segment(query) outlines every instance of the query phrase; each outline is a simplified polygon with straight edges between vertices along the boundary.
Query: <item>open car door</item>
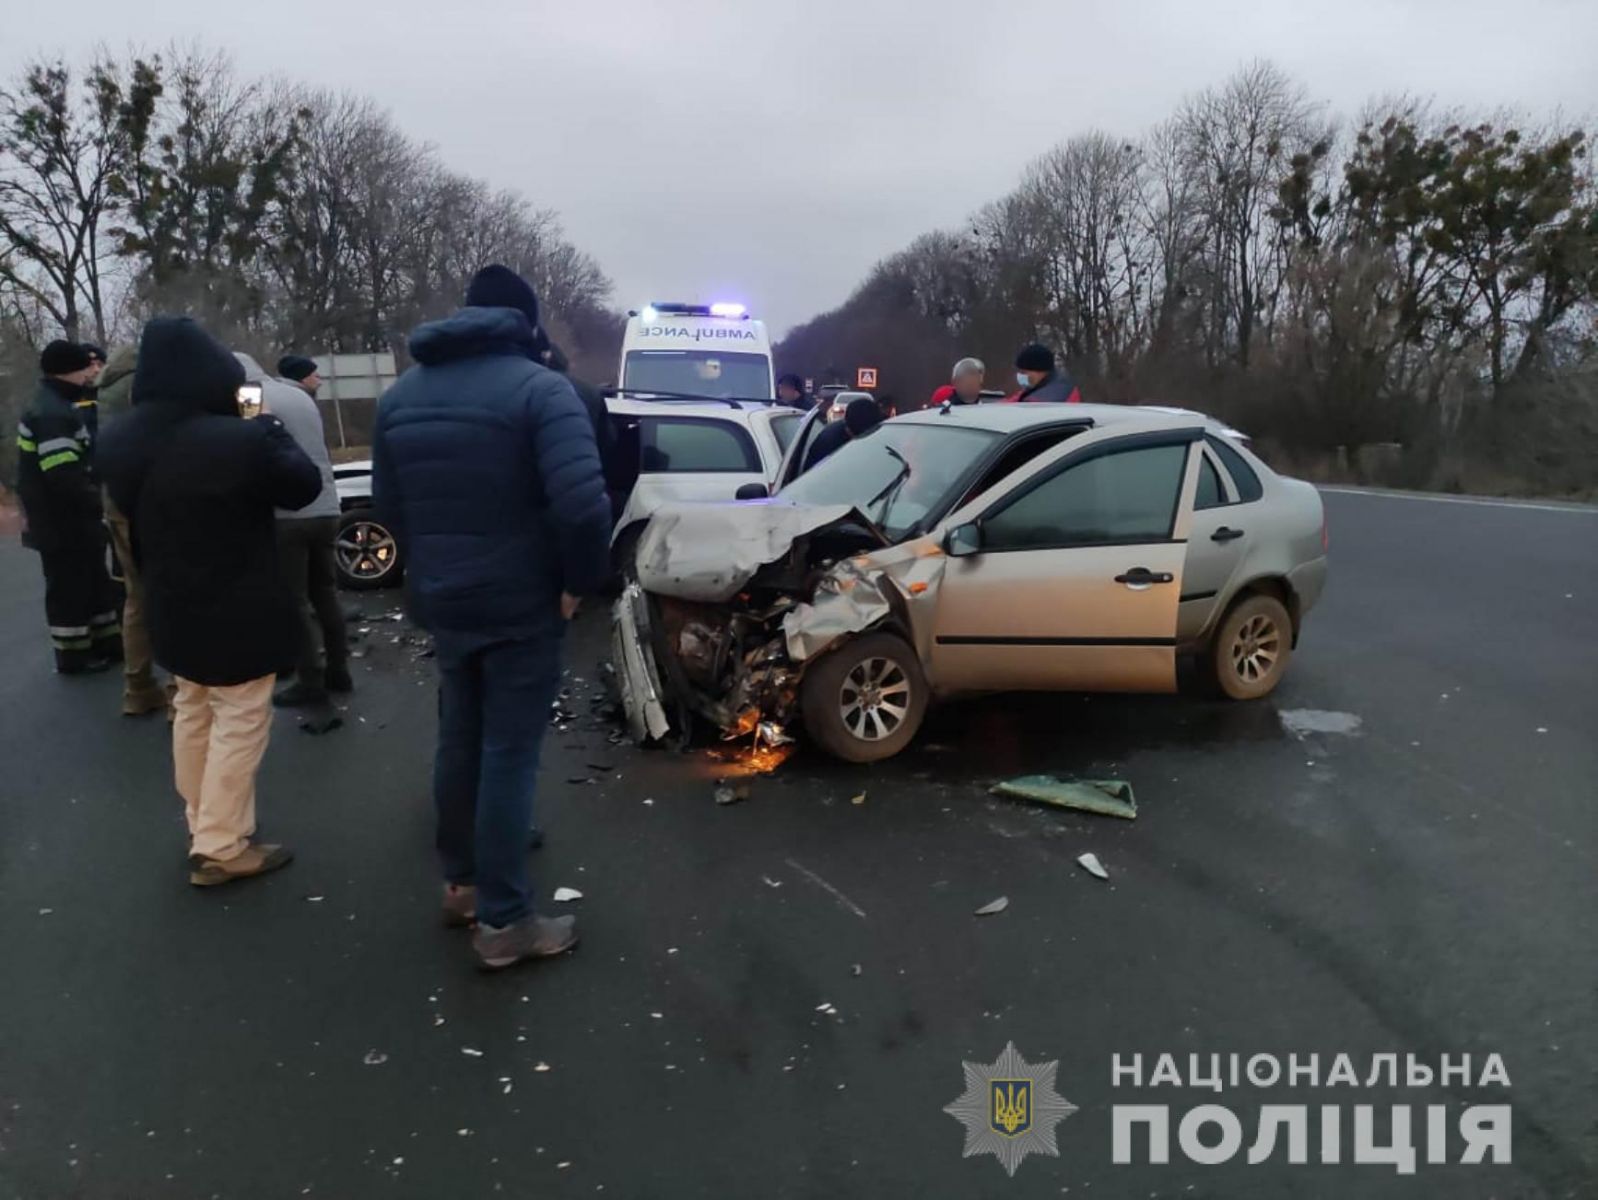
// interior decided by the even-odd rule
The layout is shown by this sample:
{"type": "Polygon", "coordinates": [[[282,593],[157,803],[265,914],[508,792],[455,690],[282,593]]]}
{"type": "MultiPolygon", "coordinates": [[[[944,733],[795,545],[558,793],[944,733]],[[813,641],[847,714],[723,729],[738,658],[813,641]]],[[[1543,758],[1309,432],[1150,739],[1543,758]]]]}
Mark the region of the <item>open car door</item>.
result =
{"type": "Polygon", "coordinates": [[[802,466],[815,437],[826,427],[825,408],[818,404],[804,416],[799,429],[786,450],[776,476],[769,490],[774,495],[802,473],[802,466]]]}

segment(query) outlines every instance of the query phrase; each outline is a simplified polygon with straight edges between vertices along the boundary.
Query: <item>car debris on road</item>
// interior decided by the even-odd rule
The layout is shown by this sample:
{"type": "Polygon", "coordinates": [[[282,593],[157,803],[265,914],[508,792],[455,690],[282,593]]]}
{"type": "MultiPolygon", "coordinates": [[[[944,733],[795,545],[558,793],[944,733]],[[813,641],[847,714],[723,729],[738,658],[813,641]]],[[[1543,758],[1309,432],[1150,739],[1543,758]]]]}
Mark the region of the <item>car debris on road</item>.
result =
{"type": "Polygon", "coordinates": [[[1064,781],[1048,775],[1030,775],[1000,782],[989,789],[993,795],[1131,820],[1136,818],[1137,810],[1132,784],[1118,780],[1098,780],[1064,781]]]}
{"type": "Polygon", "coordinates": [[[1109,876],[1107,871],[1096,855],[1090,851],[1080,855],[1076,860],[1088,873],[1101,880],[1108,880],[1109,876]]]}

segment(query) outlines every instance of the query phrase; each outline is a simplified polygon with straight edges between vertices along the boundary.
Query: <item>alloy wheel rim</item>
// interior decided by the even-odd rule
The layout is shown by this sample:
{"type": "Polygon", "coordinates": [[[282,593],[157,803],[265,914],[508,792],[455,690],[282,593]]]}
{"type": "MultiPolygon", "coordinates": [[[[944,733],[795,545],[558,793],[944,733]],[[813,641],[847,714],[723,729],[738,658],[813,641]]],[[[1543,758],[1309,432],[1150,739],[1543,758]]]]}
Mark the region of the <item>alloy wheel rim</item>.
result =
{"type": "Polygon", "coordinates": [[[396,543],[386,529],[372,522],[358,521],[349,525],[340,533],[335,546],[342,567],[352,577],[365,580],[381,578],[392,569],[397,553],[396,543]]]}
{"type": "Polygon", "coordinates": [[[1239,678],[1248,684],[1256,684],[1268,679],[1277,668],[1281,660],[1281,633],[1276,622],[1267,615],[1255,614],[1247,619],[1238,629],[1231,646],[1231,658],[1234,670],[1239,678]]]}
{"type": "Polygon", "coordinates": [[[900,729],[908,715],[911,697],[910,679],[898,662],[888,658],[874,657],[857,662],[844,679],[839,696],[839,712],[844,725],[855,738],[870,742],[885,740],[900,729]]]}

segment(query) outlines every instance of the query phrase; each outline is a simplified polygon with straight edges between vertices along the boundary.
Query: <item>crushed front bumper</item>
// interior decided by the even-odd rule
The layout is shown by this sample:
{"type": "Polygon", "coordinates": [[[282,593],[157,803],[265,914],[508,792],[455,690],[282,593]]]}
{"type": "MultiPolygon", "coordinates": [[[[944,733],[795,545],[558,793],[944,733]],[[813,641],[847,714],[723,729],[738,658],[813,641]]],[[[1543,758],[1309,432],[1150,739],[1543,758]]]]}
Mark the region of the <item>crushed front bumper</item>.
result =
{"type": "Polygon", "coordinates": [[[664,694],[654,656],[648,597],[635,581],[624,588],[613,609],[612,656],[625,713],[633,738],[640,742],[662,739],[670,730],[664,694]]]}

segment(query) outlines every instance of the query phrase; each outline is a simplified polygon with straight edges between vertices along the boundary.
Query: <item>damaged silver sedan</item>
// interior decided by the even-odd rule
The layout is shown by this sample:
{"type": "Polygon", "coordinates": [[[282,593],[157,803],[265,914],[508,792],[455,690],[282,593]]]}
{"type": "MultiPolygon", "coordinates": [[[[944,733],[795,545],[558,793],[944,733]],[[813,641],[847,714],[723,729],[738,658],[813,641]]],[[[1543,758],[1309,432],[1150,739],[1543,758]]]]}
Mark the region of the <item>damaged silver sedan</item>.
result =
{"type": "Polygon", "coordinates": [[[754,502],[677,505],[656,513],[639,540],[630,576],[614,611],[613,652],[630,726],[641,741],[706,723],[723,738],[782,739],[796,722],[825,751],[855,763],[888,758],[911,742],[932,700],[963,694],[1017,690],[1171,692],[1177,688],[1177,660],[1190,657],[1219,692],[1236,699],[1260,698],[1276,688],[1326,577],[1323,505],[1315,488],[1274,474],[1225,427],[1192,413],[1090,405],[987,405],[924,411],[895,419],[850,443],[802,477],[796,468],[820,423],[810,420],[791,448],[776,497],[754,502]]]}

